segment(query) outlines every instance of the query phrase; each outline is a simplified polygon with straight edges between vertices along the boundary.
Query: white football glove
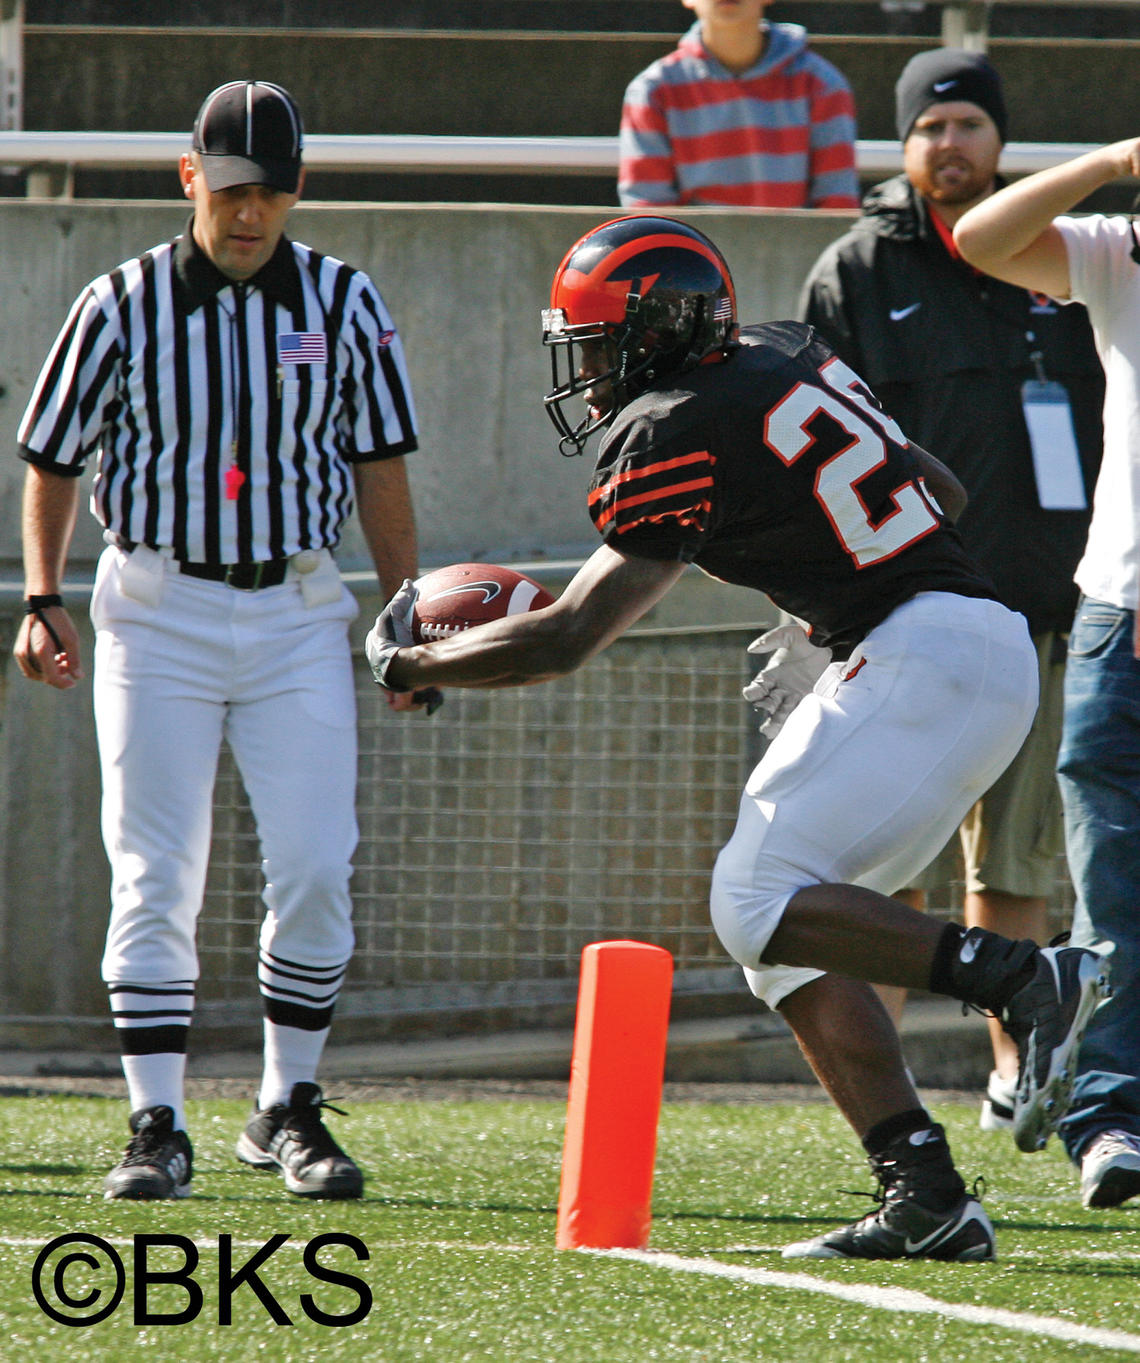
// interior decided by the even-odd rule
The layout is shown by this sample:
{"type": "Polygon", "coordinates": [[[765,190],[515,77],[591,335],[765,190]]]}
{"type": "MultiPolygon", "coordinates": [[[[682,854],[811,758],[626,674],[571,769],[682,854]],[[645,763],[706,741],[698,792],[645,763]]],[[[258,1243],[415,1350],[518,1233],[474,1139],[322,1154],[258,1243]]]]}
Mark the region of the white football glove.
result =
{"type": "Polygon", "coordinates": [[[831,650],[812,645],[801,625],[789,623],[775,627],[753,641],[746,650],[751,654],[772,653],[763,670],[742,691],[744,698],[764,717],[759,727],[760,732],[771,741],[802,698],[813,690],[816,682],[831,662],[831,650]]]}
{"type": "Polygon", "coordinates": [[[396,686],[387,680],[387,673],[398,650],[414,643],[411,626],[411,620],[419,591],[412,580],[405,579],[402,585],[377,618],[365,641],[365,653],[375,681],[379,685],[390,691],[399,692],[409,689],[396,686]]]}

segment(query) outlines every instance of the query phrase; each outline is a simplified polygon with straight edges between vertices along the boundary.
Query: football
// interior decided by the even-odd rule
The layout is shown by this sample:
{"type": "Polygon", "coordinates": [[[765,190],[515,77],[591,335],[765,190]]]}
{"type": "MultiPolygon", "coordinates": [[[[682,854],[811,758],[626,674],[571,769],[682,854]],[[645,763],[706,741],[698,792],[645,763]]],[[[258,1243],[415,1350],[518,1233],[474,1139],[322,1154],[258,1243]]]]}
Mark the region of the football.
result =
{"type": "Polygon", "coordinates": [[[507,567],[483,563],[466,563],[439,568],[416,580],[418,595],[410,622],[414,639],[418,644],[442,639],[474,626],[515,614],[540,609],[553,603],[554,597],[536,581],[507,567]]]}

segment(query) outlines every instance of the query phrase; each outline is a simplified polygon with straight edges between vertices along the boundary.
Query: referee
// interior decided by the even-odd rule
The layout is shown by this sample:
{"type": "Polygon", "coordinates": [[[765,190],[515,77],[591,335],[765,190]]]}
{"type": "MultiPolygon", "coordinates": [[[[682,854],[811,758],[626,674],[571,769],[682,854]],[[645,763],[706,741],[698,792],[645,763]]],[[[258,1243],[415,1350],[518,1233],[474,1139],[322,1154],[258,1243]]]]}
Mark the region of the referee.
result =
{"type": "MultiPolygon", "coordinates": [[[[210,845],[212,793],[222,738],[233,750],[256,820],[265,881],[258,975],[264,1011],[264,1066],[255,1109],[237,1143],[238,1158],[258,1168],[280,1169],[289,1192],[312,1198],[358,1198],[363,1174],[325,1128],[316,1071],[353,946],[348,885],[356,838],[356,706],[347,629],[357,610],[331,555],[354,503],[385,595],[417,572],[416,534],[403,457],[418,444],[400,337],[377,289],[364,273],[285,237],[284,227],[303,185],[301,118],[289,93],[272,83],[238,80],[215,89],[202,104],[178,175],[194,212],[183,235],[94,279],[78,297],[42,369],[18,432],[26,469],[23,509],[26,613],[14,650],[24,676],[68,690],[84,676],[78,636],[59,595],[84,469],[95,458],[92,506],[108,545],[99,562],[90,610],[96,632],[93,696],[102,774],[102,828],[112,871],[111,914],[103,968],[129,1092],[131,1140],[105,1184],[107,1198],[157,1199],[189,1195],[193,1168],[183,1097],[186,1047],[199,971],[195,940],[210,845]]],[[[396,697],[393,709],[417,708],[410,697],[396,697]]]]}

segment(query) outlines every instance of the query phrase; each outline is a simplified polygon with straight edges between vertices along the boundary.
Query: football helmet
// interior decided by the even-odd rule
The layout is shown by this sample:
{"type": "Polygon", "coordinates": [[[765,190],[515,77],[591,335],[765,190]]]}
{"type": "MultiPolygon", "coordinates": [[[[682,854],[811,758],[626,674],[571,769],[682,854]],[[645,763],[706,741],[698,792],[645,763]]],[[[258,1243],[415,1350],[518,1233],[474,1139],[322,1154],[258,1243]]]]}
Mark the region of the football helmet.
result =
{"type": "Polygon", "coordinates": [[[570,248],[554,275],[549,309],[543,310],[543,344],[550,348],[553,386],[543,402],[560,437],[559,448],[564,455],[580,454],[591,433],[611,422],[618,411],[644,391],[733,347],[737,329],[735,291],[727,265],[715,245],[697,229],[679,221],[657,216],[632,216],[608,221],[585,235],[570,248]],[[562,404],[589,391],[604,394],[602,404],[591,406],[576,425],[562,404]],[[585,342],[602,347],[608,369],[584,374],[581,348],[585,342]]]}

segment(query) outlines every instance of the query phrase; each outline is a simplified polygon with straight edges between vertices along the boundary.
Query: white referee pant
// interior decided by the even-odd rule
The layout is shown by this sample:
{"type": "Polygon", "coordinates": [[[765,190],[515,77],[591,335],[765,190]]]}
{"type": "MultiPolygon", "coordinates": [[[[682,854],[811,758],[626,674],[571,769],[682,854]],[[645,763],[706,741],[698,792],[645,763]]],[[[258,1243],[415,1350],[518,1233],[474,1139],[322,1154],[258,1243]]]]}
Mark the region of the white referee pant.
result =
{"type": "Polygon", "coordinates": [[[343,585],[328,604],[307,607],[293,569],[282,585],[249,592],[180,575],[169,563],[160,575],[161,600],[147,605],[122,590],[126,553],[108,548],[100,559],[91,610],[96,636],[93,694],[102,776],[102,831],[112,870],[112,909],[102,972],[107,983],[197,980],[196,922],[202,904],[212,828],[212,799],[221,740],[228,740],[250,800],[260,839],[266,911],[259,940],[264,952],[312,967],[344,965],[354,945],[348,884],[355,845],[356,715],[348,627],[358,607],[343,585]]]}
{"type": "Polygon", "coordinates": [[[1038,696],[1038,665],[1024,618],[993,601],[926,592],[903,604],[874,629],[846,662],[833,664],[791,715],[747,781],[734,834],[717,859],[711,889],[712,922],[724,947],[743,968],[751,991],[771,1007],[822,973],[816,970],[761,965],[761,957],[791,897],[800,889],[821,883],[852,883],[890,895],[910,883],[946,844],[971,806],[993,783],[1017,753],[1031,725],[1038,696]]]}

